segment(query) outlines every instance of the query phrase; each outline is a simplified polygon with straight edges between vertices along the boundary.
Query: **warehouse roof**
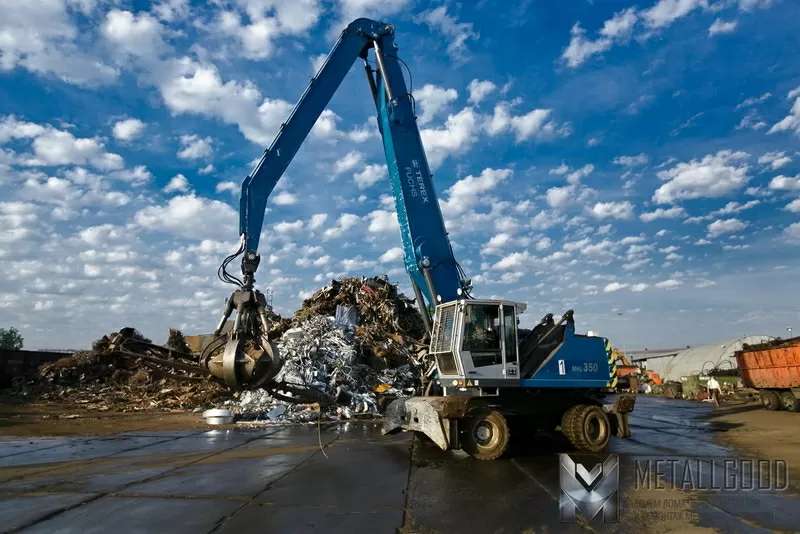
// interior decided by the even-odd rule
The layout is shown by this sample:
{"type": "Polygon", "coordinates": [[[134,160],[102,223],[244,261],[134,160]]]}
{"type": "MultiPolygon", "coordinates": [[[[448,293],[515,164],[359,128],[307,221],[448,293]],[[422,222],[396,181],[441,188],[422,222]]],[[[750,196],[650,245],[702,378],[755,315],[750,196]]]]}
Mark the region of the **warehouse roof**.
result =
{"type": "Polygon", "coordinates": [[[679,380],[683,376],[698,374],[715,368],[726,369],[735,369],[737,365],[734,355],[736,351],[741,349],[743,344],[757,344],[774,338],[770,336],[747,336],[723,342],[684,349],[672,354],[671,358],[664,358],[664,356],[670,356],[670,352],[652,353],[645,357],[637,356],[632,359],[639,361],[647,360],[647,368],[655,371],[663,378],[670,380],[679,380]]]}

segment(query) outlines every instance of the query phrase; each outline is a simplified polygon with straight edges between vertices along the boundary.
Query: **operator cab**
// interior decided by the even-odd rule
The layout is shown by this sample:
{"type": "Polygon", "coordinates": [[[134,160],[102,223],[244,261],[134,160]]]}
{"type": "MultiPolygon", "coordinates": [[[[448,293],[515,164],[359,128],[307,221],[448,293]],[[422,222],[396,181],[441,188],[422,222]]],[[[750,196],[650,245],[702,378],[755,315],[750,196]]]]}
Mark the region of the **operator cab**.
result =
{"type": "Polygon", "coordinates": [[[439,374],[444,384],[449,385],[449,380],[471,381],[512,379],[519,380],[518,327],[518,315],[526,311],[527,305],[512,300],[460,300],[437,306],[432,335],[431,352],[437,359],[439,374]]]}

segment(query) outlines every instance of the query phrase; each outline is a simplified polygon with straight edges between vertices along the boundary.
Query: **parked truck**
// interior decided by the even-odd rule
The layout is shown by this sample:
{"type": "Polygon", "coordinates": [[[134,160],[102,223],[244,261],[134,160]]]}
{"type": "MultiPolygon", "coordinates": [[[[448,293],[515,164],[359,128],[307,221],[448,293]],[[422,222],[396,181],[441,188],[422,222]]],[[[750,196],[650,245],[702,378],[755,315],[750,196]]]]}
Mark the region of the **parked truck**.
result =
{"type": "Polygon", "coordinates": [[[800,412],[800,337],[785,340],[779,339],[756,345],[745,345],[735,355],[743,386],[759,390],[760,397],[764,407],[768,410],[774,411],[784,409],[791,412],[800,412]]]}

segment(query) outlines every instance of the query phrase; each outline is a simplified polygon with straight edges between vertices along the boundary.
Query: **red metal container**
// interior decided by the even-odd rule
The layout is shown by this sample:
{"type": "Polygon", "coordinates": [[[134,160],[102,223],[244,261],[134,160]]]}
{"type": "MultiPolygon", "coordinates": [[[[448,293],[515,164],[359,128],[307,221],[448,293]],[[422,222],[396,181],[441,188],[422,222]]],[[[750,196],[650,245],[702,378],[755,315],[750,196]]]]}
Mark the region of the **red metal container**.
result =
{"type": "Polygon", "coordinates": [[[777,389],[800,388],[800,338],[783,341],[780,345],[767,348],[756,347],[746,350],[737,351],[735,355],[742,380],[744,386],[757,389],[763,389],[768,388],[777,389]]]}

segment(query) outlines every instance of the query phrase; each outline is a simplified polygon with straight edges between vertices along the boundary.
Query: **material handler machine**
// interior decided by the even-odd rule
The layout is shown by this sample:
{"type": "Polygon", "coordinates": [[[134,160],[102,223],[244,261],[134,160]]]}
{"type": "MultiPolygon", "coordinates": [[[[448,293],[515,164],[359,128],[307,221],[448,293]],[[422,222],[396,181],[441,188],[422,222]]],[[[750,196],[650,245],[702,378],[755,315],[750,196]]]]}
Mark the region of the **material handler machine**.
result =
{"type": "Polygon", "coordinates": [[[393,25],[361,18],[351,23],[344,31],[275,138],[250,175],[243,182],[240,203],[240,248],[222,262],[218,274],[222,280],[236,285],[215,332],[215,340],[201,354],[201,363],[230,386],[241,390],[264,387],[276,395],[313,400],[313,391],[277,384],[274,379],[283,364],[276,346],[267,336],[269,322],[264,295],[253,286],[260,259],[258,248],[268,197],[354,63],[361,58],[374,102],[401,232],[405,264],[420,311],[431,338],[430,353],[436,358],[440,394],[397,399],[386,408],[382,432],[413,431],[423,433],[442,449],[462,449],[477,459],[495,459],[505,453],[510,441],[509,420],[520,421],[530,429],[560,430],[580,450],[599,452],[605,449],[611,435],[630,436],[626,415],[633,409],[634,397],[619,396],[611,405],[603,400],[615,390],[616,374],[610,343],[604,338],[576,334],[572,309],[557,320],[549,313],[526,336],[518,329],[519,317],[527,307],[521,301],[474,299],[471,284],[453,255],[416,120],[414,99],[405,82],[402,61],[397,54],[393,25]],[[241,255],[241,279],[228,272],[228,264],[241,255]],[[225,335],[222,329],[235,310],[233,328],[225,335]]]}

